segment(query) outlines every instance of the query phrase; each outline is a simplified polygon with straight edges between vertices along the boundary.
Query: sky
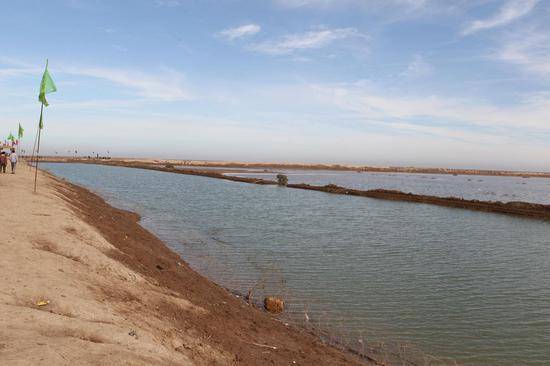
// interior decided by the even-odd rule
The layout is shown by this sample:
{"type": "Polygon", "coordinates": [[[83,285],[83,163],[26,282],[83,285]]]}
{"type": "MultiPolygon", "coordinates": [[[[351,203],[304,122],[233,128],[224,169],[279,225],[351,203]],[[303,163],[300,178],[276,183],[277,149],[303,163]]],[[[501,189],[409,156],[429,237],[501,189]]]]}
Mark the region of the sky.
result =
{"type": "Polygon", "coordinates": [[[214,160],[364,164],[384,166],[429,166],[550,171],[550,0],[219,0],[49,0],[3,1],[0,17],[0,134],[16,133],[18,122],[26,129],[22,147],[31,151],[40,109],[37,94],[46,58],[59,92],[48,94],[42,145],[43,153],[64,155],[75,150],[82,154],[214,160]]]}

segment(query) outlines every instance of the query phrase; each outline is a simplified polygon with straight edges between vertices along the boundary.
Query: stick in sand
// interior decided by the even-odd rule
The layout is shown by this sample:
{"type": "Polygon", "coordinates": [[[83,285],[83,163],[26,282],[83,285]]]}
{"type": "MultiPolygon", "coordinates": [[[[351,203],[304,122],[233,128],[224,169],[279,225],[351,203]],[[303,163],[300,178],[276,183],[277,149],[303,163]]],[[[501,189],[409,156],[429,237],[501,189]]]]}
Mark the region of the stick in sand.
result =
{"type": "Polygon", "coordinates": [[[39,163],[39,159],[40,143],[41,137],[42,123],[43,113],[44,103],[42,102],[41,106],[40,119],[38,131],[37,145],[36,158],[35,172],[34,183],[34,191],[36,194],[37,188],[37,175],[39,163]]]}
{"type": "Polygon", "coordinates": [[[35,135],[35,136],[32,153],[29,166],[29,170],[33,171],[32,170],[33,164],[35,155],[36,147],[38,136],[38,130],[36,134],[35,135]]]}

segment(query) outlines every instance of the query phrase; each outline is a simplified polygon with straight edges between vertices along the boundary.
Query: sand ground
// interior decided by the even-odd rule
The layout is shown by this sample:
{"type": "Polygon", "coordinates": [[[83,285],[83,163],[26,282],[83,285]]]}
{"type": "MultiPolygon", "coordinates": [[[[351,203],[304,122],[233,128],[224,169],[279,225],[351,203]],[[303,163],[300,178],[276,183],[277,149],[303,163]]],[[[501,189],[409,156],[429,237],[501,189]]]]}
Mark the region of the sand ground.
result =
{"type": "Polygon", "coordinates": [[[16,174],[0,174],[0,199],[2,203],[0,241],[0,365],[310,365],[328,365],[361,364],[356,359],[324,345],[311,335],[288,327],[264,313],[247,305],[193,271],[154,236],[139,226],[137,215],[113,208],[97,196],[85,190],[60,181],[39,171],[38,193],[33,193],[33,172],[21,163],[16,174]]]}
{"type": "Polygon", "coordinates": [[[38,193],[33,195],[33,175],[27,166],[20,166],[16,174],[0,174],[0,196],[2,201],[0,243],[0,358],[1,365],[53,364],[58,365],[93,364],[175,364],[192,365],[185,353],[175,351],[175,346],[183,344],[183,339],[159,339],[159,332],[164,326],[163,321],[141,313],[142,321],[138,323],[127,317],[117,308],[117,304],[105,299],[104,291],[129,291],[144,298],[160,296],[197,312],[204,310],[166,294],[166,290],[152,284],[122,264],[108,257],[105,252],[116,249],[94,229],[78,218],[53,187],[51,178],[39,173],[38,193]],[[49,301],[49,305],[37,306],[40,300],[49,301]]]}

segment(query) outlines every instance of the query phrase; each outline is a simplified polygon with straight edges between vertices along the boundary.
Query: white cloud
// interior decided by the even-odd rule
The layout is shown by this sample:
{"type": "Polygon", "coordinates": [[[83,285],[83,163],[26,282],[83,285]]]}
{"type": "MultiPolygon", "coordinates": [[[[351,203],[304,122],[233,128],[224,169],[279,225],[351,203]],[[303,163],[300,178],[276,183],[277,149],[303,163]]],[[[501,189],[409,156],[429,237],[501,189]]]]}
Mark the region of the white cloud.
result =
{"type": "Polygon", "coordinates": [[[305,33],[287,35],[274,40],[256,44],[251,46],[251,49],[260,52],[268,54],[277,55],[288,54],[298,50],[322,48],[330,44],[334,41],[354,37],[366,37],[353,28],[338,28],[336,29],[327,29],[314,31],[310,31],[305,33]]]}
{"type": "Polygon", "coordinates": [[[39,74],[40,70],[36,68],[15,68],[9,67],[11,68],[0,68],[0,78],[15,77],[19,76],[28,75],[39,74]]]}
{"type": "Polygon", "coordinates": [[[128,50],[129,49],[125,47],[117,44],[114,44],[112,45],[113,49],[114,49],[120,52],[127,52],[128,50]]]}
{"type": "Polygon", "coordinates": [[[326,7],[336,5],[377,5],[391,3],[398,5],[405,5],[417,8],[424,6],[430,0],[274,0],[275,4],[284,7],[292,8],[309,7],[326,7]]]}
{"type": "Polygon", "coordinates": [[[241,26],[227,29],[222,31],[218,33],[218,35],[227,39],[232,40],[244,37],[251,36],[260,32],[261,28],[258,24],[247,24],[241,26]]]}
{"type": "Polygon", "coordinates": [[[179,6],[183,5],[183,1],[181,0],[156,0],[156,4],[160,6],[164,6],[171,7],[179,6]]]}
{"type": "Polygon", "coordinates": [[[275,3],[281,6],[285,7],[296,8],[306,6],[324,6],[332,4],[336,4],[337,2],[341,2],[346,0],[275,0],[275,3]]]}
{"type": "Polygon", "coordinates": [[[374,12],[382,11],[386,12],[389,8],[393,9],[392,15],[395,15],[395,11],[407,13],[421,11],[429,8],[430,11],[447,9],[451,6],[444,2],[429,0],[272,0],[275,5],[283,8],[298,9],[303,8],[314,9],[331,10],[337,8],[344,8],[353,9],[353,11],[359,11],[374,12]]]}
{"type": "Polygon", "coordinates": [[[468,24],[463,31],[463,35],[468,35],[479,31],[501,26],[505,25],[518,19],[530,13],[537,4],[539,0],[510,0],[502,6],[496,14],[486,19],[476,20],[468,24]]]}
{"type": "Polygon", "coordinates": [[[549,33],[529,31],[519,33],[506,40],[504,45],[500,51],[496,54],[496,59],[518,65],[527,71],[537,75],[546,77],[550,76],[550,38],[549,33]]]}
{"type": "Polygon", "coordinates": [[[60,100],[55,104],[57,108],[68,110],[72,110],[93,112],[109,110],[112,111],[121,111],[125,113],[132,109],[141,108],[149,104],[147,100],[143,99],[88,99],[86,100],[70,102],[60,100]]]}
{"type": "Polygon", "coordinates": [[[459,128],[424,126],[398,122],[384,130],[366,131],[351,129],[335,124],[333,128],[321,128],[317,125],[306,125],[302,127],[288,126],[282,121],[271,119],[259,124],[252,124],[239,119],[206,117],[199,115],[175,115],[158,116],[149,114],[108,116],[83,114],[81,123],[75,124],[73,112],[56,116],[55,123],[48,124],[48,143],[45,152],[62,151],[78,148],[78,152],[110,151],[113,156],[177,157],[215,160],[220,159],[243,161],[289,161],[350,163],[396,165],[414,165],[520,169],[549,169],[550,165],[539,157],[550,154],[550,148],[543,144],[534,144],[511,135],[499,135],[491,133],[462,132],[459,128]],[[110,130],[109,135],[104,138],[90,140],[87,136],[93,136],[99,130],[110,130]],[[163,144],[143,150],[142,146],[153,140],[162,140],[163,144]],[[200,134],[190,136],[188,131],[201,130],[200,134]],[[250,151],[256,154],[251,158],[250,151]],[[203,146],[212,146],[208,150],[203,146]],[[119,136],[128,137],[122,140],[119,136]]]}
{"type": "Polygon", "coordinates": [[[13,67],[28,68],[35,66],[35,65],[29,63],[15,58],[3,56],[0,56],[0,64],[8,65],[13,67]]]}
{"type": "Polygon", "coordinates": [[[429,0],[394,0],[395,2],[399,4],[403,4],[411,6],[414,8],[419,8],[424,6],[427,5],[427,4],[429,0]]]}
{"type": "Polygon", "coordinates": [[[7,57],[1,56],[0,57],[0,78],[6,78],[23,76],[28,75],[33,75],[41,73],[44,70],[42,70],[34,65],[15,59],[7,57]],[[3,67],[1,65],[5,66],[3,67]]]}
{"type": "Polygon", "coordinates": [[[83,67],[67,67],[60,70],[65,73],[102,79],[135,90],[139,96],[144,98],[165,101],[174,101],[189,100],[193,98],[183,85],[183,75],[176,71],[170,70],[155,74],[145,73],[141,71],[106,68],[94,67],[89,68],[83,67]]]}
{"type": "Polygon", "coordinates": [[[408,77],[413,78],[418,78],[427,76],[432,74],[433,70],[432,65],[427,62],[421,55],[415,55],[413,59],[409,64],[403,74],[408,77]]]}
{"type": "Polygon", "coordinates": [[[337,128],[349,129],[356,132],[365,129],[381,131],[389,135],[396,134],[407,135],[411,142],[418,141],[419,136],[430,137],[433,141],[437,138],[458,140],[472,145],[481,144],[499,144],[509,140],[521,141],[525,143],[537,143],[537,138],[550,134],[548,119],[550,112],[550,93],[527,94],[519,97],[514,103],[503,105],[495,105],[472,98],[453,98],[436,95],[405,95],[393,92],[385,92],[372,83],[360,81],[355,83],[317,84],[296,84],[273,86],[267,86],[249,91],[243,86],[231,86],[231,95],[237,106],[246,105],[251,114],[255,111],[261,112],[252,119],[270,118],[288,122],[290,130],[297,131],[301,125],[329,132],[337,128]]]}
{"type": "MultiPolygon", "coordinates": [[[[156,72],[144,72],[139,70],[111,68],[107,67],[90,67],[56,63],[53,66],[50,61],[50,70],[57,84],[69,82],[60,75],[64,74],[101,79],[129,89],[133,91],[144,100],[161,101],[175,101],[190,100],[194,98],[185,85],[185,79],[183,74],[175,70],[167,69],[156,72]]],[[[6,57],[0,57],[0,78],[19,77],[30,75],[41,75],[44,69],[30,63],[6,57]],[[6,68],[1,66],[6,64],[6,68]]],[[[79,83],[83,81],[78,80],[79,83]]]]}
{"type": "Polygon", "coordinates": [[[302,94],[318,98],[322,105],[333,105],[343,110],[349,111],[366,120],[376,120],[388,122],[405,121],[413,122],[419,120],[432,123],[451,123],[461,126],[462,130],[470,126],[476,126],[500,129],[520,128],[532,132],[543,131],[550,132],[548,117],[550,113],[550,94],[539,94],[526,96],[515,105],[505,106],[492,106],[465,99],[454,99],[435,96],[416,97],[398,96],[387,96],[367,88],[350,85],[310,85],[310,91],[302,94]]]}

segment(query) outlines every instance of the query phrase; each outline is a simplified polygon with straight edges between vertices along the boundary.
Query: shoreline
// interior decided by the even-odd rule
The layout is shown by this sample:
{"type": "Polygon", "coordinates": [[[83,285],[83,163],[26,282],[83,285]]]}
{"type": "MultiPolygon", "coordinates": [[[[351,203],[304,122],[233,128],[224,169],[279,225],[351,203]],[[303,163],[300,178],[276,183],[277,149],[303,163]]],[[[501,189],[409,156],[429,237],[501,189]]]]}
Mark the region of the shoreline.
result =
{"type": "MultiPolygon", "coordinates": [[[[384,189],[362,190],[353,189],[330,184],[323,186],[318,186],[306,184],[286,184],[287,188],[317,191],[332,194],[355,196],[377,199],[434,205],[445,207],[501,214],[545,220],[550,220],[550,205],[541,204],[518,201],[504,203],[499,201],[469,200],[457,197],[444,197],[407,193],[401,191],[384,189]]],[[[180,174],[201,176],[252,184],[267,185],[277,185],[276,181],[264,179],[232,176],[211,170],[179,169],[170,165],[158,164],[146,164],[139,162],[131,162],[115,160],[105,160],[68,160],[61,163],[79,163],[134,168],[180,174]]],[[[61,162],[46,159],[41,162],[61,162]]]]}
{"type": "Polygon", "coordinates": [[[430,167],[375,166],[361,165],[335,164],[281,163],[243,162],[209,161],[173,159],[119,158],[100,159],[81,157],[57,157],[50,156],[42,158],[44,162],[81,162],[103,160],[108,160],[131,164],[139,163],[144,164],[157,164],[164,165],[169,164],[177,166],[204,168],[225,168],[232,169],[236,168],[247,169],[277,169],[308,170],[346,171],[362,173],[363,172],[386,173],[421,174],[459,175],[478,176],[502,176],[526,178],[550,178],[550,172],[522,171],[487,169],[462,169],[452,168],[430,167]]]}
{"type": "MultiPolygon", "coordinates": [[[[24,272],[39,276],[49,271],[58,276],[36,290],[34,296],[15,293],[28,291],[27,286],[14,285],[11,298],[9,287],[20,281],[2,281],[1,295],[3,304],[15,304],[3,310],[0,322],[4,325],[0,345],[0,363],[44,361],[56,364],[96,364],[99,358],[104,365],[123,361],[138,365],[145,364],[190,365],[195,364],[234,365],[282,364],[357,365],[377,364],[364,355],[362,361],[356,356],[325,344],[310,331],[285,324],[273,316],[246,303],[193,270],[159,239],[140,225],[138,214],[116,208],[94,193],[43,171],[39,172],[39,194],[31,193],[31,173],[23,165],[17,174],[0,180],[1,185],[20,183],[19,196],[28,204],[23,212],[17,208],[18,230],[26,234],[32,231],[33,238],[18,244],[27,252],[37,257],[41,270],[24,272]],[[43,316],[35,329],[14,310],[22,305],[32,317],[43,316]],[[82,287],[82,292],[90,291],[90,298],[83,302],[87,295],[76,293],[67,300],[63,294],[77,287],[82,287]],[[59,316],[70,324],[84,323],[81,328],[73,326],[69,330],[59,326],[59,316]],[[50,302],[43,307],[34,302],[47,294],[50,302]],[[90,305],[93,316],[86,320],[80,313],[90,305]],[[56,355],[36,350],[43,347],[57,350],[56,355]],[[120,325],[124,330],[106,330],[112,324],[120,325]],[[18,339],[19,328],[25,328],[24,339],[18,339]],[[36,212],[36,199],[42,203],[41,212],[36,212]],[[101,248],[89,255],[90,246],[101,248]],[[93,325],[94,334],[83,329],[93,325]],[[27,345],[33,340],[37,341],[34,347],[27,345]],[[57,225],[62,229],[50,233],[57,225]],[[39,215],[40,223],[32,215],[39,215]],[[94,350],[95,358],[88,357],[94,350]],[[148,342],[137,346],[136,342],[148,342]]],[[[3,266],[16,279],[21,278],[20,269],[35,266],[28,254],[15,256],[12,266],[3,266]]]]}

